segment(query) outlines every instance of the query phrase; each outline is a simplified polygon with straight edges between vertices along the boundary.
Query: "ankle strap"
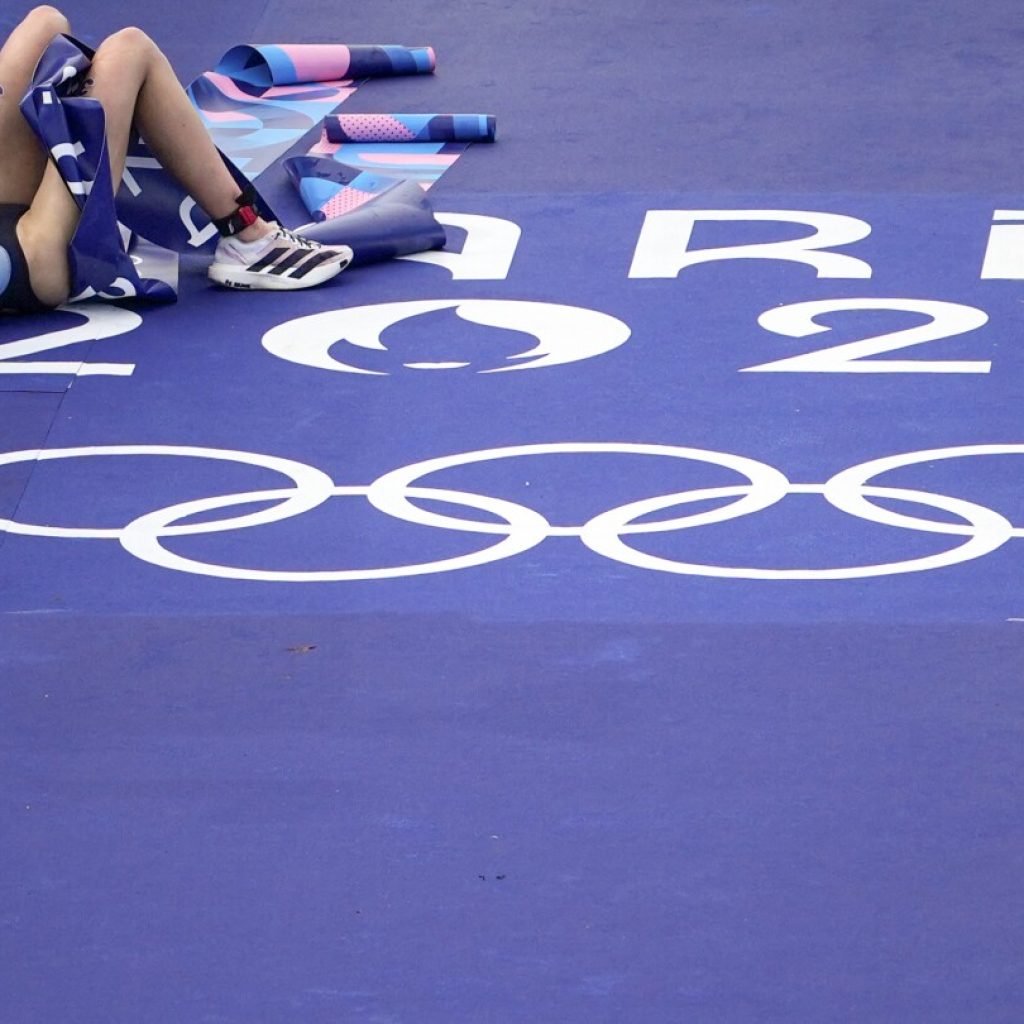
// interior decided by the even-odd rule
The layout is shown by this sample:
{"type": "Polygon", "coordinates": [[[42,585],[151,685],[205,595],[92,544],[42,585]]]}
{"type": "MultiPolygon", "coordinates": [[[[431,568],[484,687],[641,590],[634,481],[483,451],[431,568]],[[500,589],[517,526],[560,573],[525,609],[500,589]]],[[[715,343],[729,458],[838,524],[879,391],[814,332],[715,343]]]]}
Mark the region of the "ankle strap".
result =
{"type": "Polygon", "coordinates": [[[256,205],[257,195],[254,188],[250,184],[234,201],[237,207],[235,211],[224,217],[211,219],[222,237],[229,237],[237,234],[253,224],[259,219],[260,215],[256,205]]]}

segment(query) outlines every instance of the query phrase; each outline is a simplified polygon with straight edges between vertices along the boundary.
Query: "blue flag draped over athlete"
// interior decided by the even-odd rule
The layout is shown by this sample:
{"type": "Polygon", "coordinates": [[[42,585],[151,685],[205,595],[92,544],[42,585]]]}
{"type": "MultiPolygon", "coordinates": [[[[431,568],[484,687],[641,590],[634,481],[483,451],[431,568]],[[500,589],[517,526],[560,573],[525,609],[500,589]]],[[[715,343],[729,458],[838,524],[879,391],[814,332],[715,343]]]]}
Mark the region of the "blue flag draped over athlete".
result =
{"type": "Polygon", "coordinates": [[[120,298],[136,296],[154,301],[172,301],[176,298],[175,274],[150,277],[141,274],[125,246],[130,244],[129,232],[121,227],[114,199],[105,132],[106,117],[101,103],[82,94],[94,51],[68,36],[58,36],[52,41],[38,62],[30,88],[20,104],[21,110],[59,172],[80,210],[80,221],[68,248],[73,300],[93,297],[120,298]]]}

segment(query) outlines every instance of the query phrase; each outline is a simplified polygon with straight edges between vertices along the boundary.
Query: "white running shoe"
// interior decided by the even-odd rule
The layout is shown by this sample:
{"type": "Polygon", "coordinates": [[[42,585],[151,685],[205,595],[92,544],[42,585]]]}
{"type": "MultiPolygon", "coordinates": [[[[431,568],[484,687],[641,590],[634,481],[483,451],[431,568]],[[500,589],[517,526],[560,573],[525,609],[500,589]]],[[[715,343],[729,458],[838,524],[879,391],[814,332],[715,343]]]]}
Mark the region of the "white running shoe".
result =
{"type": "Polygon", "coordinates": [[[300,236],[274,223],[274,231],[252,242],[243,242],[235,236],[221,238],[215,251],[214,259],[208,270],[208,277],[220,285],[238,289],[292,290],[313,287],[333,278],[348,266],[353,256],[351,248],[343,245],[329,246],[300,236]]]}

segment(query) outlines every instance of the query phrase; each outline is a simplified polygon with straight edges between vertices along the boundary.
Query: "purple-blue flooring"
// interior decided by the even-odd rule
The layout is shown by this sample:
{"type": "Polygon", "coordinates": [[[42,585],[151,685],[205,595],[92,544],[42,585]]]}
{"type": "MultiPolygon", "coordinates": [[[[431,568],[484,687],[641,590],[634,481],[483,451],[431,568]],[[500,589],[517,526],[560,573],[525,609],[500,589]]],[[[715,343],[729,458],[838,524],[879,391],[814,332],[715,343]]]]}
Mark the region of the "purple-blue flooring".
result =
{"type": "MultiPolygon", "coordinates": [[[[289,295],[220,293],[186,260],[178,305],[145,309],[121,334],[12,358],[84,362],[91,372],[0,373],[0,535],[0,1019],[6,1024],[605,1024],[1018,1023],[1024,1014],[1024,550],[1023,273],[992,227],[1024,206],[1016,127],[1024,115],[1023,37],[1010,4],[838,2],[379,2],[354,8],[320,0],[120,5],[78,0],[64,6],[78,35],[93,43],[129,20],[152,33],[187,82],[237,42],[395,42],[436,47],[437,74],[365,84],[345,110],[495,113],[498,143],[472,147],[429,193],[437,211],[510,221],[522,230],[485,277],[409,260],[353,270],[321,289],[289,295]],[[812,233],[798,211],[864,220],[871,233],[829,249],[870,267],[827,275],[794,259],[724,259],[649,273],[696,250],[790,240],[812,233]],[[655,246],[656,211],[781,211],[775,220],[705,218],[655,246]],[[832,353],[829,366],[752,371],[757,365],[893,334],[878,351],[832,353]],[[788,308],[820,302],[818,333],[780,330],[788,308]],[[435,306],[367,320],[361,308],[419,300],[435,306]],[[827,483],[854,467],[895,455],[846,488],[827,483]],[[418,462],[407,492],[375,481],[418,462]],[[344,492],[299,504],[329,477],[344,492]],[[5,463],[3,452],[75,450],[5,463]],[[17,523],[68,529],[37,536],[17,523]]],[[[80,324],[70,313],[0,323],[0,345],[80,324]]],[[[282,170],[260,179],[293,223],[302,217],[282,170]]],[[[8,5],[0,15],[5,33],[25,11],[8,5]]]]}

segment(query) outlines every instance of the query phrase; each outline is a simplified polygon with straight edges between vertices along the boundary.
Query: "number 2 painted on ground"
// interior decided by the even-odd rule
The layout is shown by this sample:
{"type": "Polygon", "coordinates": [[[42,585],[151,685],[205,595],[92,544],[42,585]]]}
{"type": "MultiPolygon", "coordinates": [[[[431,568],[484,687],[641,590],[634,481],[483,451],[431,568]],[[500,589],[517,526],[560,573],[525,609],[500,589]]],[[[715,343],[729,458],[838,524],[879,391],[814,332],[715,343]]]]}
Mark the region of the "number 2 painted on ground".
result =
{"type": "Polygon", "coordinates": [[[115,306],[95,304],[63,306],[59,310],[84,318],[84,322],[74,326],[23,339],[0,344],[0,374],[52,374],[130,376],[136,367],[134,363],[85,363],[81,360],[69,361],[12,361],[21,357],[33,355],[82,342],[99,340],[127,333],[141,325],[143,319],[139,314],[115,306]]]}
{"type": "Polygon", "coordinates": [[[974,307],[945,301],[892,298],[850,298],[812,301],[792,304],[768,310],[758,318],[759,325],[773,333],[798,338],[829,331],[829,327],[816,322],[816,317],[835,312],[877,310],[919,313],[930,317],[930,322],[917,326],[757,365],[742,368],[741,372],[913,373],[989,373],[991,361],[879,359],[866,358],[964,334],[988,323],[988,314],[974,307]]]}

